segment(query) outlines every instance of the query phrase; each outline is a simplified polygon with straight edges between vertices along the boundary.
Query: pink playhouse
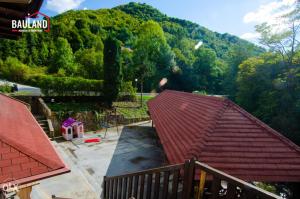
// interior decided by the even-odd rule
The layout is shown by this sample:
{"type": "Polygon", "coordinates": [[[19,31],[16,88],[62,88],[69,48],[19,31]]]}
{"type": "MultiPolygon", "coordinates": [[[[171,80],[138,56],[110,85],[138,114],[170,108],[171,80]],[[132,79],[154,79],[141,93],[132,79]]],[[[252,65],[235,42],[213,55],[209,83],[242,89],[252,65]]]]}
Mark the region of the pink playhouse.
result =
{"type": "Polygon", "coordinates": [[[83,138],[84,134],[84,128],[83,123],[76,120],[72,118],[69,118],[63,122],[61,127],[61,131],[63,136],[66,140],[72,140],[74,138],[83,138]]]}

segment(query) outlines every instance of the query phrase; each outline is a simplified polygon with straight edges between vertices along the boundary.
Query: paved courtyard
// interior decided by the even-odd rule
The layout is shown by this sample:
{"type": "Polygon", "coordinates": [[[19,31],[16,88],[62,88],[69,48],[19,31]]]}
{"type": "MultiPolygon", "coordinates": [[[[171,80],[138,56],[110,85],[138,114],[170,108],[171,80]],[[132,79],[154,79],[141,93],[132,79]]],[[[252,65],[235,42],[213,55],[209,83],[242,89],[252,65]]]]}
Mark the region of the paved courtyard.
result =
{"type": "MultiPolygon", "coordinates": [[[[53,143],[64,161],[71,169],[70,173],[40,181],[39,185],[34,186],[32,193],[32,199],[38,199],[42,198],[46,199],[51,198],[51,195],[55,195],[58,197],[82,199],[92,199],[101,197],[103,176],[107,175],[112,176],[155,167],[162,166],[165,161],[165,156],[156,136],[155,130],[151,126],[151,122],[144,122],[123,127],[119,127],[119,136],[116,128],[109,129],[106,138],[100,143],[85,143],[81,140],[76,140],[72,142],[62,141],[54,141],[53,143]]],[[[104,132],[92,136],[103,136],[104,132]]]]}

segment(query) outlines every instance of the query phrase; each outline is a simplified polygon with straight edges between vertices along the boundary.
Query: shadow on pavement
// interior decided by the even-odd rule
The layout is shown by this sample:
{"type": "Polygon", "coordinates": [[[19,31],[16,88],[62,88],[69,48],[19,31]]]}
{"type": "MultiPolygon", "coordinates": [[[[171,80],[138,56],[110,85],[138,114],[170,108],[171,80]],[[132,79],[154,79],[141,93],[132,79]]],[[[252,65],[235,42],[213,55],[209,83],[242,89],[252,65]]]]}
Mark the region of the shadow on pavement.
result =
{"type": "Polygon", "coordinates": [[[118,175],[125,174],[129,172],[134,172],[152,168],[162,166],[165,162],[165,155],[158,138],[154,128],[150,127],[150,122],[145,124],[132,126],[125,126],[122,131],[118,142],[111,161],[107,171],[106,176],[113,176],[118,175]]]}

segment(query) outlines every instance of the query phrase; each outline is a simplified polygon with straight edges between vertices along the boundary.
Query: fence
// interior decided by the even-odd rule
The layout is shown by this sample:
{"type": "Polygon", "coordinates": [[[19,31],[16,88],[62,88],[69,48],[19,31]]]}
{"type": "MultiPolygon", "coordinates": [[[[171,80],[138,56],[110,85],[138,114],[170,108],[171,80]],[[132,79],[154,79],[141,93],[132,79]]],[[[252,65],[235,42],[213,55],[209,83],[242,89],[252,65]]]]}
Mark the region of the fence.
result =
{"type": "Polygon", "coordinates": [[[204,164],[192,159],[181,164],[166,166],[118,176],[104,176],[104,182],[103,193],[104,199],[162,199],[184,199],[195,198],[200,199],[209,198],[216,199],[220,198],[233,199],[237,198],[262,199],[281,199],[281,197],[261,189],[257,187],[204,164]],[[227,183],[227,188],[222,188],[221,183],[222,181],[227,183]],[[196,181],[195,174],[199,173],[199,180],[196,181]]]}

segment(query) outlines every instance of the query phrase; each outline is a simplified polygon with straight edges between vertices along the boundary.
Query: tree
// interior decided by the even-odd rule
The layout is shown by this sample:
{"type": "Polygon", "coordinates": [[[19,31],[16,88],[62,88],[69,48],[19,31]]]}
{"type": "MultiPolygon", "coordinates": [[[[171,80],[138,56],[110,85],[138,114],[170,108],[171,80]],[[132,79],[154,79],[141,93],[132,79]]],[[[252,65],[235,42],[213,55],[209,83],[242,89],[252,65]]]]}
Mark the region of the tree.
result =
{"type": "Polygon", "coordinates": [[[288,66],[292,66],[292,61],[296,50],[299,46],[299,42],[300,24],[300,5],[299,1],[295,1],[295,3],[287,8],[283,7],[280,9],[287,9],[292,8],[292,10],[287,13],[281,15],[278,19],[278,24],[269,24],[266,22],[256,26],[256,31],[261,34],[260,43],[268,47],[271,51],[279,53],[282,57],[282,61],[287,61],[288,66]]]}
{"type": "Polygon", "coordinates": [[[200,47],[195,53],[196,60],[195,61],[193,65],[193,73],[197,75],[196,80],[196,89],[198,90],[202,90],[212,92],[219,92],[219,87],[218,89],[220,83],[218,79],[222,76],[225,70],[225,65],[217,59],[216,53],[212,50],[204,47],[200,47]]]}
{"type": "MultiPolygon", "coordinates": [[[[238,91],[236,100],[241,106],[274,128],[296,143],[300,145],[300,126],[298,121],[300,120],[300,100],[299,96],[300,86],[300,72],[299,67],[292,68],[287,70],[285,66],[282,62],[282,58],[279,54],[270,52],[257,57],[253,57],[246,60],[239,66],[239,71],[237,81],[237,85],[238,91]]],[[[299,61],[298,52],[294,57],[295,64],[299,61]]]]}
{"type": "Polygon", "coordinates": [[[228,67],[225,73],[224,81],[222,82],[224,91],[224,93],[234,100],[236,96],[237,89],[237,85],[236,82],[239,69],[239,66],[242,62],[251,57],[255,56],[257,55],[252,52],[254,52],[253,47],[252,45],[244,46],[235,45],[230,49],[226,55],[226,61],[228,65],[228,67]]]}
{"type": "MultiPolygon", "coordinates": [[[[239,71],[237,80],[238,90],[237,97],[236,99],[238,103],[239,104],[249,112],[253,112],[258,109],[257,108],[258,94],[259,96],[263,89],[260,89],[261,84],[257,84],[258,79],[260,79],[256,76],[260,74],[257,73],[258,68],[262,66],[264,64],[264,60],[261,58],[254,57],[248,59],[242,63],[239,67],[239,71]]],[[[260,73],[261,77],[267,74],[261,74],[260,73]]]]}
{"type": "Polygon", "coordinates": [[[30,69],[29,67],[21,62],[16,58],[12,57],[8,57],[4,62],[0,63],[0,76],[5,78],[11,81],[20,82],[24,81],[29,73],[30,69]]]}
{"type": "Polygon", "coordinates": [[[164,33],[162,29],[159,24],[153,21],[150,21],[143,23],[139,31],[138,38],[134,48],[133,62],[136,67],[136,71],[137,77],[141,82],[142,85],[145,79],[145,78],[149,78],[157,74],[157,77],[155,82],[153,83],[157,85],[160,78],[167,75],[167,73],[175,63],[174,59],[174,55],[167,43],[164,33]]]}
{"type": "Polygon", "coordinates": [[[90,49],[86,49],[80,50],[75,53],[75,59],[80,65],[79,71],[81,75],[82,76],[83,76],[90,79],[102,79],[103,75],[103,51],[96,51],[95,47],[90,49]]]}
{"type": "Polygon", "coordinates": [[[66,39],[61,37],[58,37],[55,47],[56,47],[52,60],[51,64],[48,70],[49,70],[50,73],[57,73],[60,68],[64,69],[67,74],[71,75],[75,73],[76,73],[76,66],[74,62],[74,58],[71,46],[70,45],[66,39]]]}
{"type": "Polygon", "coordinates": [[[121,82],[121,58],[120,53],[121,49],[119,41],[116,40],[110,36],[105,40],[104,47],[104,86],[103,90],[104,98],[108,106],[111,107],[113,102],[117,99],[121,82]]]}

